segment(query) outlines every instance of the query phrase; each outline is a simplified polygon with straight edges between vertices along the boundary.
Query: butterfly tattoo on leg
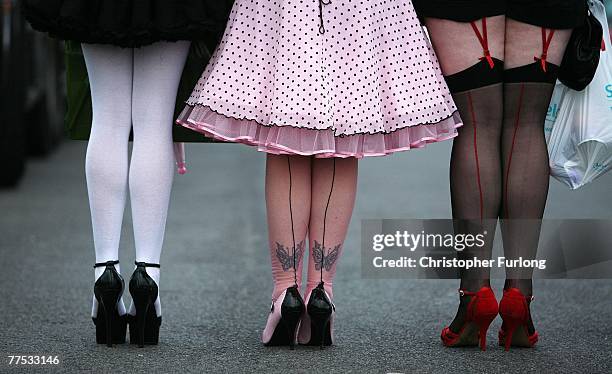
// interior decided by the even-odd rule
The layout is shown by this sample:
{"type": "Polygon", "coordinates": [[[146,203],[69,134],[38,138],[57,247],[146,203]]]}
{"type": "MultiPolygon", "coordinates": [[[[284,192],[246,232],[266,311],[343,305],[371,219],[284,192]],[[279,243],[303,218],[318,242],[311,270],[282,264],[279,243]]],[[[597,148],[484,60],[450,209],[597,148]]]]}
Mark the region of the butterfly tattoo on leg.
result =
{"type": "Polygon", "coordinates": [[[315,263],[315,269],[320,271],[323,267],[326,271],[330,271],[333,265],[339,257],[339,253],[342,243],[332,248],[327,248],[327,254],[325,254],[326,247],[325,249],[320,243],[315,240],[314,247],[312,253],[313,259],[315,263]]]}
{"type": "Polygon", "coordinates": [[[286,247],[276,241],[276,254],[278,259],[281,264],[283,271],[287,271],[290,269],[296,268],[301,259],[304,252],[304,246],[305,242],[303,241],[298,244],[296,248],[290,249],[290,247],[286,247]]]}

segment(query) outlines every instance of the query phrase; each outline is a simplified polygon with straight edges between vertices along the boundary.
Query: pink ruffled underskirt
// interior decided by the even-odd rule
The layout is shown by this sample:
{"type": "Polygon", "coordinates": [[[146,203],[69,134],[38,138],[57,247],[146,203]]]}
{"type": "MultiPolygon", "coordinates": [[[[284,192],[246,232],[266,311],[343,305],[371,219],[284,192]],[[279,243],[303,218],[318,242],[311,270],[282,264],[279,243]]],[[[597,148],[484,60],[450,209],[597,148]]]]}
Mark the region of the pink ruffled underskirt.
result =
{"type": "Polygon", "coordinates": [[[318,130],[289,126],[268,126],[262,125],[253,120],[231,118],[218,113],[206,106],[197,105],[193,106],[187,105],[177,120],[178,124],[220,141],[241,143],[257,147],[258,151],[280,155],[292,155],[313,156],[319,158],[346,158],[351,157],[360,158],[374,156],[383,156],[402,151],[424,147],[428,144],[451,139],[457,136],[457,130],[462,124],[458,111],[448,118],[434,124],[425,124],[402,128],[390,133],[360,134],[340,136],[335,136],[333,129],[318,130]]]}

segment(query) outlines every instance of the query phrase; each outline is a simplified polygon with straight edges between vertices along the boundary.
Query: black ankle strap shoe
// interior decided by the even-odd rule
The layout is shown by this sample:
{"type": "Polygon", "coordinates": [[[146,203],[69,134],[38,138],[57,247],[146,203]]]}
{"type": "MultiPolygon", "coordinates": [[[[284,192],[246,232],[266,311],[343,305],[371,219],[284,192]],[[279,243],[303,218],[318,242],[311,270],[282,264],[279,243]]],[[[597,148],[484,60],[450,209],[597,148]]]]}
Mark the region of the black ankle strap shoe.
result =
{"type": "Polygon", "coordinates": [[[138,344],[140,348],[146,345],[157,345],[159,342],[159,329],[161,325],[162,318],[157,316],[154,303],[157,299],[159,291],[156,282],[146,273],[146,267],[151,267],[160,268],[159,264],[148,263],[144,262],[135,262],[136,266],[129,283],[129,291],[132,297],[136,311],[136,316],[129,316],[130,344],[138,344]]]}
{"type": "Polygon", "coordinates": [[[105,344],[110,347],[114,344],[120,344],[125,343],[126,331],[126,315],[119,315],[118,304],[124,291],[124,281],[120,274],[116,270],[115,265],[119,264],[119,261],[109,261],[102,263],[96,263],[93,268],[106,267],[102,275],[96,281],[94,287],[94,295],[98,303],[98,307],[97,316],[92,318],[96,328],[96,340],[98,344],[105,344]]]}

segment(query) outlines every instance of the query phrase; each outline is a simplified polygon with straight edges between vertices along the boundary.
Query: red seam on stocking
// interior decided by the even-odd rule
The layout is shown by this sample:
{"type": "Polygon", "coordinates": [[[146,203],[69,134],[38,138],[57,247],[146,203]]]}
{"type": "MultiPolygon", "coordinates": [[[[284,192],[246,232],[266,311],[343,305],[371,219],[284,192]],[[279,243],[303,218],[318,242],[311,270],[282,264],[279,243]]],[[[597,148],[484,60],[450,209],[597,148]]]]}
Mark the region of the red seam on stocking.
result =
{"type": "Polygon", "coordinates": [[[506,173],[506,177],[504,193],[504,203],[505,217],[507,218],[509,217],[508,206],[508,192],[509,176],[511,164],[517,133],[519,128],[521,111],[524,93],[524,84],[521,84],[521,89],[519,99],[518,107],[515,124],[514,126],[514,130],[511,147],[508,162],[506,173]]]}
{"type": "Polygon", "coordinates": [[[483,192],[481,182],[480,168],[478,152],[477,143],[477,123],[471,93],[468,93],[469,110],[471,114],[474,131],[473,144],[474,142],[474,150],[476,167],[477,177],[477,181],[479,193],[480,211],[480,218],[482,223],[484,216],[484,211],[483,192]]]}

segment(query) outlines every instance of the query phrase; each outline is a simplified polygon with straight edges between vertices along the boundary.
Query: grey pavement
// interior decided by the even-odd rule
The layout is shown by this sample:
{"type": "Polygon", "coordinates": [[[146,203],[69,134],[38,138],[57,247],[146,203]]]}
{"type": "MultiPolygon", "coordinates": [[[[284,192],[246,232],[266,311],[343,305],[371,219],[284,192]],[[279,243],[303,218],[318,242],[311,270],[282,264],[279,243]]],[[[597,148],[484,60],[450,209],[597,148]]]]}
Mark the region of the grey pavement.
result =
{"type": "MultiPolygon", "coordinates": [[[[489,332],[489,350],[442,348],[439,337],[440,329],[455,315],[457,281],[425,280],[365,280],[360,276],[359,221],[366,218],[449,218],[450,210],[447,173],[450,142],[381,159],[369,159],[361,162],[358,202],[333,292],[337,309],[337,345],[323,351],[313,348],[264,348],[259,341],[269,307],[271,287],[263,195],[264,155],[241,145],[188,145],[189,175],[176,178],[163,257],[161,291],[164,322],[159,346],[140,349],[126,344],[109,349],[94,343],[94,326],[89,318],[93,280],[93,251],[83,163],[85,143],[67,142],[48,159],[32,162],[20,189],[0,192],[0,371],[132,372],[379,373],[393,372],[416,373],[471,372],[476,373],[516,372],[527,373],[612,373],[612,280],[537,280],[533,313],[542,338],[536,349],[515,349],[507,353],[495,345],[499,318],[489,332]],[[62,362],[55,368],[9,367],[7,355],[57,355],[62,362]]],[[[553,181],[546,217],[612,219],[612,173],[575,193],[553,181]]],[[[124,224],[121,259],[125,278],[129,277],[134,256],[129,209],[124,224]]]]}

